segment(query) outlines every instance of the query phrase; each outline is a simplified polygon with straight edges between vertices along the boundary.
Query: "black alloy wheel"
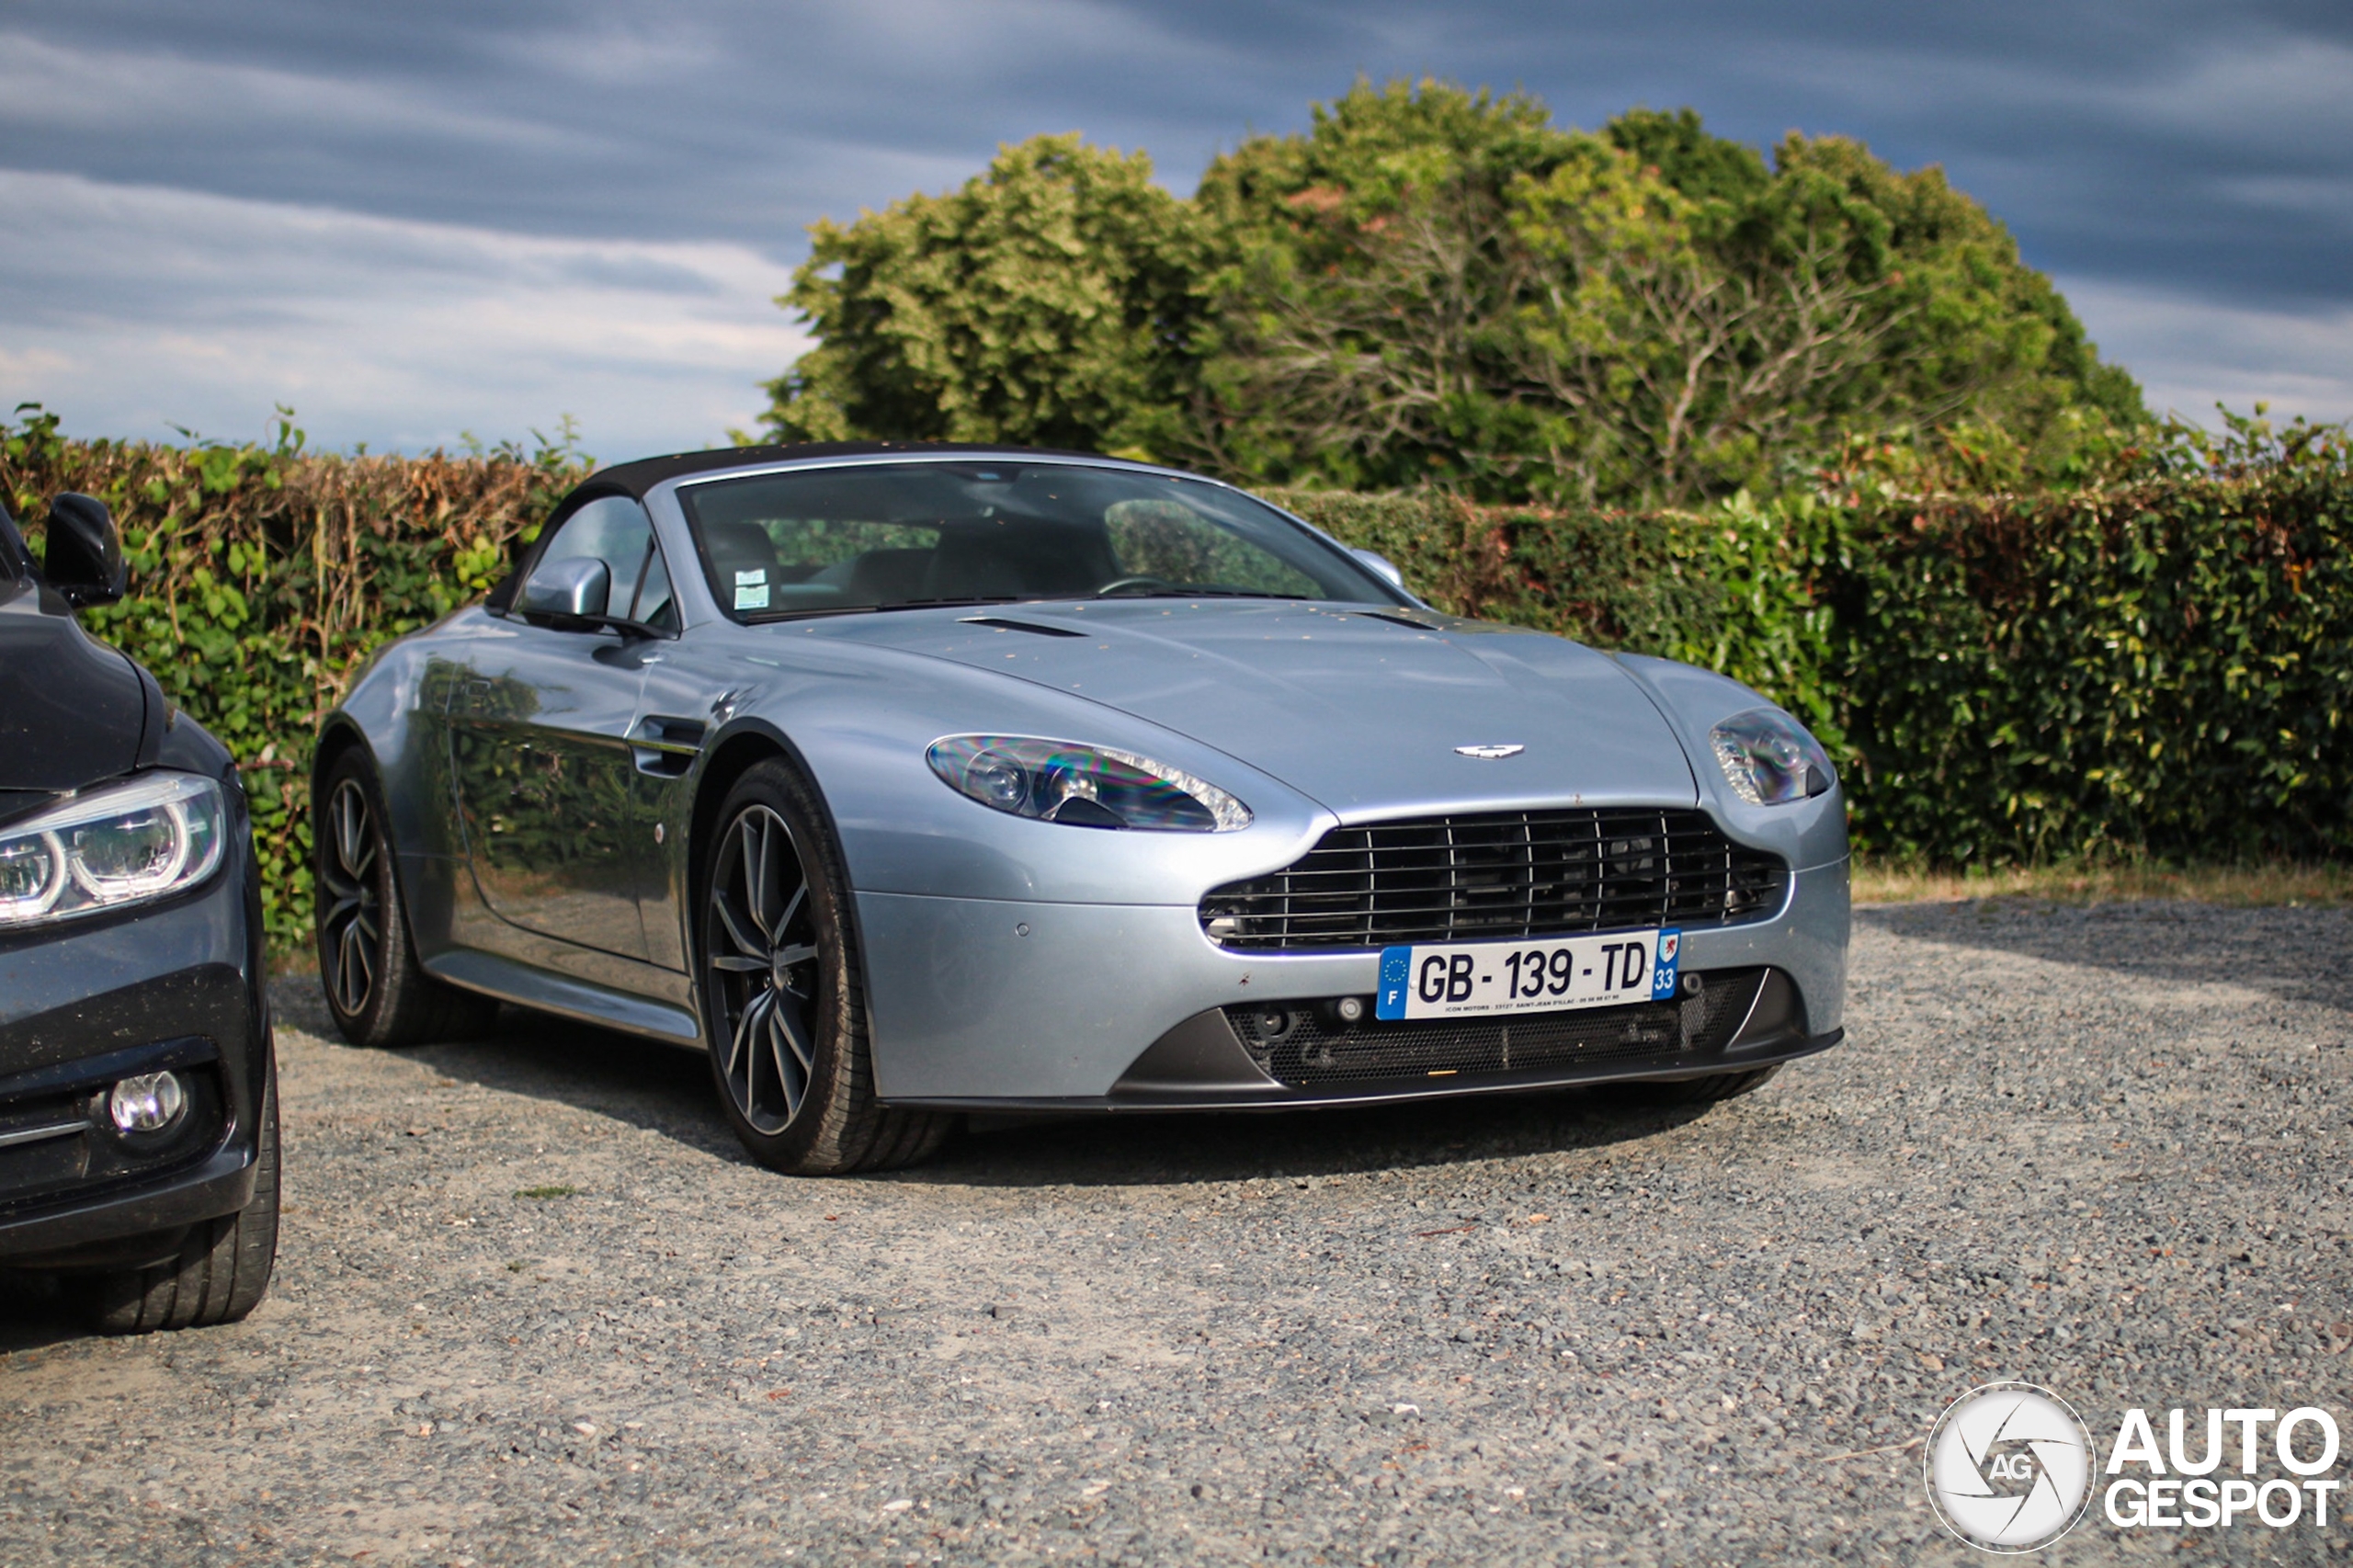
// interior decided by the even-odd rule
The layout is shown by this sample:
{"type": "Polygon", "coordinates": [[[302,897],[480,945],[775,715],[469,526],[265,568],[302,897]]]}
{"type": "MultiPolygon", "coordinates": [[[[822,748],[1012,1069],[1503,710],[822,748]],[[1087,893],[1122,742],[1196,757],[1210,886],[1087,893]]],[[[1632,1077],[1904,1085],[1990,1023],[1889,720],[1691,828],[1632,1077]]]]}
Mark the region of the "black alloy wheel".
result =
{"type": "Polygon", "coordinates": [[[438,982],[425,971],[415,956],[385,821],[382,795],[370,758],[356,748],[342,752],[318,779],[313,819],[315,916],[321,986],[338,1030],[354,1045],[392,1049],[430,1041],[470,1038],[486,1031],[495,1018],[495,1001],[438,982]]]}
{"type": "Polygon", "coordinates": [[[318,882],[321,974],[338,1017],[364,1015],[376,989],[376,967],[381,944],[382,911],[378,881],[379,838],[365,792],[358,777],[344,777],[324,806],[327,833],[321,847],[318,882]]]}
{"type": "Polygon", "coordinates": [[[774,808],[755,801],[733,818],[721,842],[710,899],[709,960],[727,1043],[720,1065],[720,1077],[737,1112],[756,1131],[770,1137],[787,1128],[804,1108],[815,1072],[820,982],[816,927],[806,871],[789,826],[774,808]]]}
{"type": "Polygon", "coordinates": [[[781,758],[756,764],[738,779],[721,807],[700,866],[700,966],[707,1043],[724,1113],[747,1150],[763,1164],[790,1174],[813,1176],[897,1166],[921,1159],[938,1148],[952,1123],[946,1116],[886,1108],[876,1102],[863,995],[840,860],[814,789],[781,758]]]}

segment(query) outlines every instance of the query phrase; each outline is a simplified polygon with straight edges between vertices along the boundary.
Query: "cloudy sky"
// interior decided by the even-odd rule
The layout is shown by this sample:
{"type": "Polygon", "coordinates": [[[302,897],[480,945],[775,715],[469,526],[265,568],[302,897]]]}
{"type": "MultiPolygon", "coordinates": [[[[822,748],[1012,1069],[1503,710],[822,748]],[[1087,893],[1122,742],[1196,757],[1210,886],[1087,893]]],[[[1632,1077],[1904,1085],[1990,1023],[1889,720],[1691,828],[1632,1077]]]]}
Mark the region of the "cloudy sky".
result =
{"type": "Polygon", "coordinates": [[[2139,374],[2154,406],[2200,414],[2218,399],[2341,419],[2353,402],[2353,6],[2334,0],[2245,5],[2047,0],[1930,7],[1860,0],[1758,6],[1751,0],[864,0],[856,5],[776,0],[410,0],[396,6],[345,0],[0,0],[0,408],[38,399],[82,434],[259,437],[277,402],[293,404],[315,443],[415,450],[472,434],[497,442],[576,416],[587,449],[607,460],[716,442],[764,405],[756,383],[782,370],[806,341],[772,301],[804,252],[806,223],[961,182],[1004,142],[1063,130],[1151,153],[1169,187],[1186,193],[1210,157],[1250,131],[1292,131],[1358,75],[1433,74],[1540,95],[1563,123],[1594,127],[1628,106],[1697,107],[1715,131],[1765,146],[1788,129],[1859,136],[1901,167],[1936,163],[2013,228],[2028,261],[2052,273],[2107,355],[2139,374]]]}

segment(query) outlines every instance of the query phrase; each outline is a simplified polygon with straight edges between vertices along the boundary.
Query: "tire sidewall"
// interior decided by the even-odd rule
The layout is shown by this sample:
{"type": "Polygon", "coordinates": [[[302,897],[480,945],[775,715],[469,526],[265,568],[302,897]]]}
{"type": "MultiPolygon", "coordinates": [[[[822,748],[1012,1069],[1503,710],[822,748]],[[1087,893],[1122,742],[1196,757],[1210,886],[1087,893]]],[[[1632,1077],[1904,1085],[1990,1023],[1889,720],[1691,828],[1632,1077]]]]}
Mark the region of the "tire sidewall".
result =
{"type": "Polygon", "coordinates": [[[779,757],[754,764],[731,788],[715,817],[694,879],[695,903],[690,926],[705,1040],[722,1112],[745,1146],[764,1165],[789,1171],[832,1164],[829,1143],[838,1142],[847,1111],[859,1086],[850,1081],[858,1070],[864,1028],[862,993],[854,967],[857,956],[846,876],[817,793],[799,771],[779,757]],[[815,1065],[801,1111],[786,1127],[773,1133],[762,1133],[742,1115],[725,1076],[729,1033],[717,973],[710,965],[709,901],[718,876],[720,857],[741,813],[755,805],[767,807],[784,821],[809,886],[812,920],[819,944],[817,994],[812,1031],[815,1065]]]}

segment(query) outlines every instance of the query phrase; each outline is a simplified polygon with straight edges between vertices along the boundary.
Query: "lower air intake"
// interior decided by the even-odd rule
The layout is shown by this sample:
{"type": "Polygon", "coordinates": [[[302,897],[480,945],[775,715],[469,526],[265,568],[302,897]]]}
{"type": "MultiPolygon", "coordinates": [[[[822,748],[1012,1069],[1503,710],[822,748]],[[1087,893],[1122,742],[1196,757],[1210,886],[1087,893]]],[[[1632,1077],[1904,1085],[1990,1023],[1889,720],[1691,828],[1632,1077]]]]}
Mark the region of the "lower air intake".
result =
{"type": "Polygon", "coordinates": [[[1457,1076],[1484,1076],[1604,1065],[1631,1066],[1723,1050],[1747,1017],[1768,971],[1753,969],[1709,973],[1705,991],[1683,1001],[1480,1019],[1342,1022],[1321,1007],[1226,1007],[1225,1017],[1260,1068],[1285,1085],[1303,1088],[1457,1076]]]}

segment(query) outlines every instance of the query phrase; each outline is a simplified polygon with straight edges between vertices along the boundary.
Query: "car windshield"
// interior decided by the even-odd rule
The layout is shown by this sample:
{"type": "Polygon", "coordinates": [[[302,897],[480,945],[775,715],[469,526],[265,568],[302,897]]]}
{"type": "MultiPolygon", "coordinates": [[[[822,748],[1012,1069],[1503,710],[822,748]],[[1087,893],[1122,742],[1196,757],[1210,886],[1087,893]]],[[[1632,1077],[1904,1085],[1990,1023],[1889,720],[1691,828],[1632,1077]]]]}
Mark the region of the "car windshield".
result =
{"type": "Polygon", "coordinates": [[[1210,482],[1113,468],[1041,461],[955,460],[846,465],[708,481],[684,486],[679,494],[716,601],[738,620],[938,605],[1123,597],[1242,597],[1399,605],[1410,602],[1353,557],[1257,501],[1210,482]]]}

